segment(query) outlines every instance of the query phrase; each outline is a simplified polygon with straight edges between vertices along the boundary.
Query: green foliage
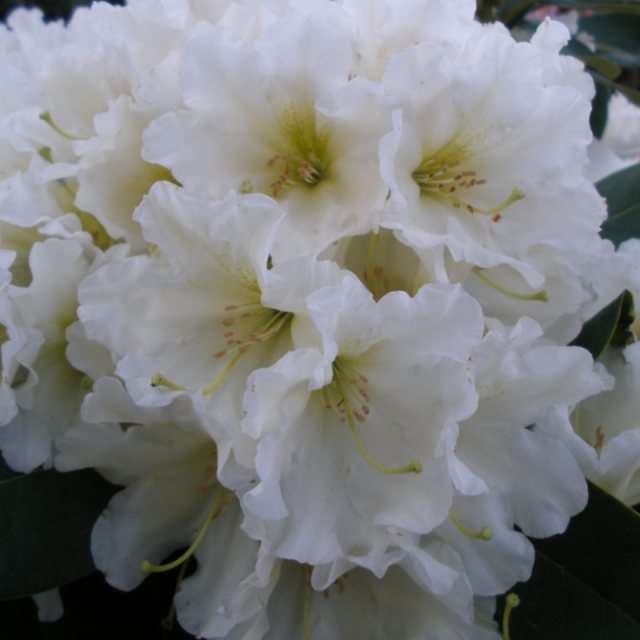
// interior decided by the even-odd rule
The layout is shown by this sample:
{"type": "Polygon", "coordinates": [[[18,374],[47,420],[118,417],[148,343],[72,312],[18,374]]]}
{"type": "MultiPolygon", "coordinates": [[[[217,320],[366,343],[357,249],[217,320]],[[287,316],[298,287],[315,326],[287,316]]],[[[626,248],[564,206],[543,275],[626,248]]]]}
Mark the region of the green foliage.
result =
{"type": "Polygon", "coordinates": [[[54,471],[39,471],[26,475],[14,475],[3,466],[0,482],[0,600],[41,592],[77,579],[91,572],[94,568],[89,549],[90,532],[96,519],[116,489],[100,477],[95,471],[87,470],[69,473],[58,473],[54,471]]]}
{"type": "Polygon", "coordinates": [[[605,130],[608,119],[608,103],[612,93],[610,89],[601,84],[597,84],[595,97],[592,102],[592,111],[590,117],[590,126],[595,137],[601,138],[605,130]]]}
{"type": "MultiPolygon", "coordinates": [[[[637,597],[638,576],[640,572],[640,516],[591,483],[589,489],[590,496],[587,508],[572,520],[565,534],[542,540],[533,540],[536,551],[536,561],[531,579],[526,583],[520,583],[512,589],[520,598],[520,606],[512,611],[509,627],[512,640],[631,640],[640,637],[640,601],[637,597]]],[[[504,596],[499,603],[498,613],[501,618],[504,607],[504,596]]]]}
{"type": "Polygon", "coordinates": [[[602,226],[601,236],[610,240],[617,246],[621,243],[631,238],[640,238],[640,162],[608,176],[596,184],[599,193],[607,200],[608,210],[608,216],[602,226]]]}
{"type": "Polygon", "coordinates": [[[595,360],[612,342],[617,343],[622,335],[622,343],[628,327],[633,320],[632,315],[633,299],[630,293],[626,291],[584,324],[580,333],[570,345],[583,347],[589,351],[595,360]]]}
{"type": "Polygon", "coordinates": [[[605,14],[599,15],[581,16],[579,23],[580,31],[587,33],[593,38],[598,52],[623,67],[634,67],[640,65],[640,15],[605,14]]]}
{"type": "Polygon", "coordinates": [[[528,12],[538,7],[553,6],[568,9],[601,11],[640,15],[640,0],[522,0],[505,0],[499,4],[498,18],[510,27],[517,22],[528,12]]]}

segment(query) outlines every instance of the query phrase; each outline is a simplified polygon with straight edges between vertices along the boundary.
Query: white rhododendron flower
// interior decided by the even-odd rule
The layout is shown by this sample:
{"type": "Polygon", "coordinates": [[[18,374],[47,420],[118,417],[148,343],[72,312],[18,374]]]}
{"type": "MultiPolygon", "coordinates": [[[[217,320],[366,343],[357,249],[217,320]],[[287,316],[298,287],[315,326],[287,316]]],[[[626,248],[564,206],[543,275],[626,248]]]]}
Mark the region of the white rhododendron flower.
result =
{"type": "Polygon", "coordinates": [[[620,158],[638,160],[640,156],[640,107],[632,103],[623,95],[616,93],[612,98],[609,107],[607,125],[602,139],[620,158]]]}
{"type": "MultiPolygon", "coordinates": [[[[594,84],[579,61],[559,54],[569,37],[566,27],[546,19],[528,42],[516,42],[502,25],[476,22],[473,0],[130,0],[126,7],[98,3],[76,12],[68,23],[45,24],[39,11],[16,10],[0,30],[0,445],[5,463],[19,472],[54,466],[60,473],[92,467],[119,488],[94,525],[90,546],[95,564],[117,589],[134,590],[147,575],[180,567],[174,602],[179,623],[197,637],[236,640],[388,640],[498,640],[494,598],[532,575],[534,538],[560,534],[587,502],[586,474],[629,502],[638,500],[638,343],[610,353],[596,366],[586,350],[569,345],[586,321],[626,290],[640,300],[637,239],[615,246],[598,235],[607,207],[591,183],[589,109],[594,84]]],[[[638,319],[627,332],[638,339],[638,319]]]]}
{"type": "Polygon", "coordinates": [[[287,211],[280,233],[281,239],[274,248],[276,255],[316,254],[342,236],[370,230],[376,225],[375,213],[382,207],[386,193],[376,162],[377,141],[386,130],[388,119],[380,103],[382,88],[357,78],[350,81],[353,53],[348,35],[334,26],[306,16],[284,18],[251,44],[231,39],[226,33],[202,27],[187,46],[183,60],[182,77],[184,101],[191,110],[168,114],[152,124],[145,135],[144,157],[151,162],[167,166],[184,186],[221,199],[230,187],[242,192],[262,192],[278,200],[287,211]],[[184,145],[175,146],[174,139],[183,139],[184,145]],[[288,55],[292,49],[300,53],[294,57],[288,55]]]}
{"type": "Polygon", "coordinates": [[[430,42],[420,43],[391,59],[383,82],[394,108],[393,131],[380,140],[381,172],[391,192],[381,225],[393,229],[411,246],[432,251],[434,260],[455,262],[467,267],[457,274],[450,266],[446,275],[451,281],[466,276],[471,293],[487,305],[489,314],[515,321],[526,313],[548,326],[561,315],[576,310],[583,300],[575,271],[598,248],[597,230],[604,216],[604,205],[594,189],[581,175],[585,149],[591,137],[587,121],[589,103],[583,94],[557,80],[546,82],[542,72],[547,59],[535,45],[515,42],[497,26],[474,33],[455,56],[430,42]],[[496,305],[496,293],[500,294],[502,307],[496,305]]]}
{"type": "Polygon", "coordinates": [[[475,474],[476,478],[459,484],[460,496],[454,501],[453,512],[481,541],[483,529],[489,529],[493,535],[482,545],[452,521],[444,524],[439,533],[461,553],[470,580],[477,594],[492,595],[505,591],[509,584],[528,579],[533,561],[533,548],[525,536],[512,530],[515,523],[524,534],[535,537],[546,537],[565,530],[570,517],[584,508],[587,498],[586,482],[569,450],[552,437],[539,433],[535,425],[552,411],[568,416],[575,404],[587,396],[598,393],[606,383],[594,372],[590,355],[581,348],[559,346],[542,339],[540,326],[528,319],[523,319],[509,332],[500,327],[490,331],[472,356],[474,378],[479,397],[478,410],[461,424],[455,453],[469,474],[475,474]]]}
{"type": "Polygon", "coordinates": [[[614,379],[614,388],[586,400],[577,407],[573,416],[573,428],[592,448],[584,462],[586,476],[630,506],[640,503],[640,393],[640,343],[635,342],[621,351],[610,349],[603,355],[602,362],[614,379]]]}
{"type": "Polygon", "coordinates": [[[87,391],[85,375],[69,362],[65,353],[68,342],[67,332],[76,320],[78,283],[103,259],[99,254],[93,256],[80,242],[51,238],[44,242],[35,244],[30,254],[31,283],[26,287],[11,286],[7,294],[13,309],[12,319],[14,324],[7,327],[11,340],[6,345],[6,354],[11,349],[14,360],[4,365],[13,366],[12,385],[15,389],[18,412],[13,419],[0,429],[0,444],[5,458],[14,469],[30,471],[42,464],[51,466],[56,438],[79,419],[80,404],[87,391]],[[18,335],[12,336],[12,329],[18,335]]]}
{"type": "Polygon", "coordinates": [[[264,535],[279,555],[307,563],[331,562],[358,547],[369,548],[379,528],[398,527],[417,533],[429,533],[447,517],[454,491],[450,472],[458,422],[470,416],[476,407],[476,395],[467,370],[470,349],[480,341],[483,326],[479,306],[458,288],[423,287],[413,299],[401,292],[388,294],[378,304],[357,279],[346,279],[340,287],[322,288],[307,298],[309,310],[325,340],[322,352],[303,347],[286,355],[271,368],[258,370],[250,377],[244,403],[247,414],[242,429],[258,440],[255,466],[261,481],[243,497],[243,506],[262,521],[248,525],[256,536],[264,535]],[[331,513],[317,507],[329,498],[332,503],[331,513]]]}

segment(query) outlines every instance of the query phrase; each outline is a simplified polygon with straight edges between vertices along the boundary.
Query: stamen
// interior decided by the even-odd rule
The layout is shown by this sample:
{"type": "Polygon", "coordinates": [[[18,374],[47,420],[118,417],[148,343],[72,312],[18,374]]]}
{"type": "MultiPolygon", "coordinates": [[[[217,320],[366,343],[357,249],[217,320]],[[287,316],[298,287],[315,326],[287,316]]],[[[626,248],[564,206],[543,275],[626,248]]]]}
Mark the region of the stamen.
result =
{"type": "Polygon", "coordinates": [[[50,112],[44,112],[38,117],[43,121],[47,123],[53,130],[61,136],[68,140],[72,141],[76,140],[80,140],[81,138],[72,135],[62,130],[53,120],[51,116],[50,112]]]}
{"type": "Polygon", "coordinates": [[[460,196],[460,192],[486,184],[486,179],[477,177],[477,173],[472,170],[458,170],[457,168],[465,158],[467,152],[463,147],[452,145],[442,149],[424,160],[412,174],[413,178],[423,195],[445,201],[456,209],[465,209],[471,214],[478,214],[491,216],[493,222],[498,222],[503,218],[499,213],[526,196],[520,188],[514,188],[508,197],[500,204],[491,208],[479,208],[460,196]]]}
{"type": "Polygon", "coordinates": [[[198,531],[194,540],[190,546],[186,551],[173,561],[162,565],[157,565],[145,560],[141,563],[140,569],[142,573],[161,573],[169,571],[179,566],[188,560],[198,548],[202,541],[211,523],[221,514],[232,499],[232,495],[220,487],[216,496],[212,507],[205,520],[198,531]]]}
{"type": "Polygon", "coordinates": [[[474,274],[483,282],[487,285],[505,296],[515,299],[525,301],[536,301],[547,302],[549,298],[547,290],[541,290],[532,294],[521,294],[510,290],[498,284],[487,276],[484,269],[476,266],[471,269],[474,274]]]}
{"type": "Polygon", "coordinates": [[[280,197],[284,191],[299,185],[306,185],[312,187],[322,180],[325,174],[325,169],[315,154],[311,153],[308,157],[288,154],[286,155],[273,155],[267,162],[267,168],[278,168],[279,172],[275,181],[270,184],[267,193],[275,198],[280,197]]]}
{"type": "Polygon", "coordinates": [[[484,527],[478,531],[474,531],[465,526],[456,514],[451,509],[449,512],[449,517],[458,530],[466,536],[472,539],[487,541],[491,540],[493,537],[493,530],[489,527],[484,527]]]}
{"type": "Polygon", "coordinates": [[[349,367],[344,361],[336,360],[333,367],[334,374],[331,386],[323,388],[323,396],[325,407],[331,408],[336,411],[341,422],[347,422],[354,443],[362,458],[373,468],[383,473],[395,475],[410,473],[421,473],[423,469],[419,460],[415,459],[410,460],[406,465],[395,467],[388,466],[378,461],[367,450],[356,427],[356,420],[364,422],[370,410],[368,404],[362,403],[362,412],[353,409],[352,402],[348,395],[348,390],[352,391],[353,400],[359,402],[363,395],[357,385],[357,381],[366,382],[366,377],[360,375],[349,367]],[[332,396],[332,386],[337,396],[337,403],[332,396]],[[353,393],[354,386],[358,393],[353,393]],[[348,384],[345,388],[343,380],[348,384]]]}
{"type": "MultiPolygon", "coordinates": [[[[221,323],[226,329],[222,334],[226,341],[227,347],[212,353],[213,358],[218,359],[234,354],[211,384],[200,390],[205,397],[216,392],[227,379],[244,354],[257,345],[276,337],[291,319],[293,314],[263,307],[259,303],[250,302],[233,305],[227,305],[224,311],[231,312],[242,310],[240,314],[235,316],[231,315],[222,319],[221,323]],[[251,311],[242,311],[247,308],[251,311]]],[[[150,384],[154,387],[163,387],[176,391],[187,391],[187,389],[167,378],[164,373],[159,372],[152,376],[150,384]]]]}
{"type": "Polygon", "coordinates": [[[509,625],[510,618],[512,610],[520,605],[520,599],[515,593],[511,593],[506,596],[505,603],[505,607],[502,619],[503,640],[511,640],[509,625]]]}
{"type": "Polygon", "coordinates": [[[288,105],[283,108],[278,118],[283,144],[279,145],[278,151],[267,160],[267,168],[275,170],[275,179],[268,187],[267,194],[275,198],[281,197],[286,190],[302,186],[313,187],[326,177],[328,166],[327,157],[328,132],[318,123],[315,108],[311,106],[300,106],[288,105]]]}

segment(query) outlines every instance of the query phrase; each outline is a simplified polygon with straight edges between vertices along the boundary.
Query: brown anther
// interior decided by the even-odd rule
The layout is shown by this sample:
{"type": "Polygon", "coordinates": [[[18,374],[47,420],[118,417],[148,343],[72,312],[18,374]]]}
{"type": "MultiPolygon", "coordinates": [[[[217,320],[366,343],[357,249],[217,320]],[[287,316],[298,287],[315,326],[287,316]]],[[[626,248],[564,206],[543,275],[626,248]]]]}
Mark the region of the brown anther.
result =
{"type": "Polygon", "coordinates": [[[229,305],[223,308],[225,309],[223,310],[228,311],[234,311],[238,308],[237,305],[229,305]]]}
{"type": "Polygon", "coordinates": [[[497,223],[501,221],[502,220],[502,216],[500,214],[496,214],[492,217],[492,221],[495,223],[497,223]]]}
{"type": "Polygon", "coordinates": [[[363,422],[366,420],[366,417],[362,414],[356,411],[353,414],[358,421],[363,422]]]}
{"type": "Polygon", "coordinates": [[[222,324],[225,326],[231,326],[235,324],[236,320],[235,318],[231,317],[227,317],[222,320],[222,324]]]}
{"type": "Polygon", "coordinates": [[[472,206],[467,204],[466,207],[467,211],[472,214],[476,211],[475,210],[472,206]]]}
{"type": "Polygon", "coordinates": [[[226,350],[220,350],[222,351],[215,352],[213,355],[214,358],[220,358],[225,356],[227,352],[226,350]]]}
{"type": "Polygon", "coordinates": [[[223,333],[223,337],[228,338],[232,337],[234,335],[234,331],[228,331],[223,333]]]}

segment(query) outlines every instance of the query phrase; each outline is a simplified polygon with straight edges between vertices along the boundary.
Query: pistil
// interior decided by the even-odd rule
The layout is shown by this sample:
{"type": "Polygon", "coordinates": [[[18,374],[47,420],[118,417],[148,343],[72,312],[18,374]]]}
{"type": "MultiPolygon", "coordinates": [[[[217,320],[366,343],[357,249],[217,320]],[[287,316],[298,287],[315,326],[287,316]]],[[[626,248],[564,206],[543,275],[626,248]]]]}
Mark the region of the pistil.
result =
{"type": "Polygon", "coordinates": [[[419,460],[413,459],[403,466],[394,467],[385,465],[373,457],[367,450],[361,438],[356,422],[365,422],[370,412],[369,401],[370,397],[366,387],[368,379],[353,368],[346,359],[338,357],[333,365],[333,381],[322,390],[325,408],[334,410],[337,414],[340,421],[348,425],[354,443],[359,453],[368,465],[384,474],[399,475],[409,473],[419,473],[423,470],[419,460]]]}

